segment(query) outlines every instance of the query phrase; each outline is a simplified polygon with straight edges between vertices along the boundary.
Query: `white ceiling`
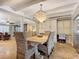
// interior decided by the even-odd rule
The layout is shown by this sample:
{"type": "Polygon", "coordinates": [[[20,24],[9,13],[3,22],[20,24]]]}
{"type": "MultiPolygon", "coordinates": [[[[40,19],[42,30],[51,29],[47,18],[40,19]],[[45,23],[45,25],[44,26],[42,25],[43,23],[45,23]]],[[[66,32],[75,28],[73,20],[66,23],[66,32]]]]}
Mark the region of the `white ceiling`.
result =
{"type": "Polygon", "coordinates": [[[31,18],[32,19],[33,18],[33,14],[40,9],[40,5],[42,2],[43,6],[43,10],[47,12],[48,17],[54,17],[64,15],[72,15],[73,12],[76,6],[79,2],[79,0],[0,0],[0,8],[4,9],[17,14],[21,15],[25,17],[31,18]]]}
{"type": "Polygon", "coordinates": [[[47,12],[47,14],[49,17],[51,16],[51,17],[54,17],[54,16],[59,16],[60,14],[63,15],[64,14],[64,15],[66,14],[67,15],[67,12],[68,14],[72,14],[73,13],[73,11],[76,5],[78,4],[79,0],[46,0],[46,1],[42,2],[33,5],[25,8],[19,11],[24,12],[26,16],[28,16],[28,17],[33,17],[33,14],[40,9],[40,4],[42,3],[43,4],[43,10],[47,12]],[[64,13],[65,13],[65,14],[64,13]]]}

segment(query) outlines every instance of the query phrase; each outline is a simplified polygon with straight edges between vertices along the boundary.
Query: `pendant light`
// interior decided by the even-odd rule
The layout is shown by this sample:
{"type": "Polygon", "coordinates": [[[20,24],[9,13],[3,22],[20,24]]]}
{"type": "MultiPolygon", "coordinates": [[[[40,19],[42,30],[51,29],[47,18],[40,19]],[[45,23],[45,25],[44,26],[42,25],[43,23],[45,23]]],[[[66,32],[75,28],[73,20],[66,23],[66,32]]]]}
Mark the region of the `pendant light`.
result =
{"type": "Polygon", "coordinates": [[[45,21],[47,17],[46,12],[42,10],[42,6],[44,5],[40,4],[40,10],[35,13],[34,16],[36,19],[37,20],[40,22],[41,22],[45,21]]]}

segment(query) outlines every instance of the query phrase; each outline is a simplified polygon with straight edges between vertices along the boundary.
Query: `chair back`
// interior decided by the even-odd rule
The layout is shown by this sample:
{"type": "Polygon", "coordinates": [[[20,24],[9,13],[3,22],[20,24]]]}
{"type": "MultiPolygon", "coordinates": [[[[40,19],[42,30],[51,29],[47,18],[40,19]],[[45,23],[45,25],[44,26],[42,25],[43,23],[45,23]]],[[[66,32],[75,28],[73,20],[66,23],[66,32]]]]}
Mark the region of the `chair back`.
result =
{"type": "Polygon", "coordinates": [[[48,40],[48,54],[50,55],[51,52],[54,47],[55,43],[55,37],[54,39],[55,35],[55,32],[50,32],[48,40]]]}
{"type": "Polygon", "coordinates": [[[59,39],[65,39],[65,33],[60,33],[59,35],[59,39]]]}
{"type": "Polygon", "coordinates": [[[4,40],[9,40],[11,36],[7,33],[5,33],[4,38],[4,40]]]}
{"type": "Polygon", "coordinates": [[[47,45],[48,51],[48,55],[50,55],[52,47],[52,37],[50,32],[48,39],[47,45]]]}
{"type": "Polygon", "coordinates": [[[26,40],[25,40],[23,32],[15,32],[14,35],[15,39],[16,37],[17,49],[17,59],[24,59],[25,57],[26,44],[26,40]]]}

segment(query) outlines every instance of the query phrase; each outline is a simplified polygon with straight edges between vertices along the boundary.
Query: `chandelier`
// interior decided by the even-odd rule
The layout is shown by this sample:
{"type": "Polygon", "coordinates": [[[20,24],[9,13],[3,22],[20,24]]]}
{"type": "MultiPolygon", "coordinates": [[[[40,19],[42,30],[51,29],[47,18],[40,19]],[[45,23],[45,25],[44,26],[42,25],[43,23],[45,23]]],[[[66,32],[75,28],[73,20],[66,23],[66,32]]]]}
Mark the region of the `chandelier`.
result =
{"type": "Polygon", "coordinates": [[[41,22],[45,21],[47,17],[46,12],[42,10],[42,4],[40,4],[40,10],[35,13],[34,16],[39,22],[41,22]]]}

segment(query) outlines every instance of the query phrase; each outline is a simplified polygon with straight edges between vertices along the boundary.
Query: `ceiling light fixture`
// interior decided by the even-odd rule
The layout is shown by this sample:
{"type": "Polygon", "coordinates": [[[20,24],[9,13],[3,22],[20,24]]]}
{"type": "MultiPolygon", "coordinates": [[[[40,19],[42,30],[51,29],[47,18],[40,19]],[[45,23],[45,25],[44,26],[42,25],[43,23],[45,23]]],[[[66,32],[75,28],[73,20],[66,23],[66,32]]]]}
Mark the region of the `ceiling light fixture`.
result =
{"type": "Polygon", "coordinates": [[[45,21],[47,17],[46,12],[42,10],[42,6],[44,5],[40,4],[40,10],[35,13],[34,16],[39,22],[44,22],[45,21]]]}

